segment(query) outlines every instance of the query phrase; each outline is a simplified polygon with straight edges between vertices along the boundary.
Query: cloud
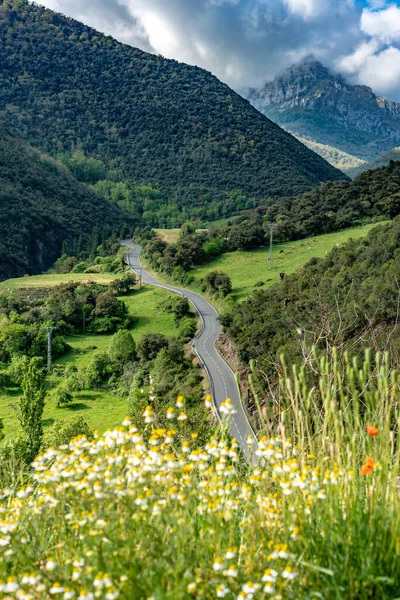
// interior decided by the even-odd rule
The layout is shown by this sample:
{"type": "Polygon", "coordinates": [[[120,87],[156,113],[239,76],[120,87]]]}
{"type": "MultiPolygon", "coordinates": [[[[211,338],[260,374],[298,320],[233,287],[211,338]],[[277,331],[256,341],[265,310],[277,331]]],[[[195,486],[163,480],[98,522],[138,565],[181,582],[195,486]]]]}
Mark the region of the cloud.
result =
{"type": "Polygon", "coordinates": [[[362,14],[361,23],[361,30],[371,37],[375,37],[387,41],[397,40],[400,39],[400,9],[397,5],[392,5],[387,8],[379,10],[364,10],[362,14]]]}
{"type": "Polygon", "coordinates": [[[353,82],[371,84],[374,68],[382,70],[372,86],[379,94],[390,89],[392,97],[400,98],[400,81],[395,86],[390,69],[399,72],[394,64],[400,42],[400,9],[396,4],[379,0],[265,0],[38,0],[41,4],[64,13],[134,46],[206,68],[237,90],[261,85],[287,67],[311,53],[328,66],[339,69],[353,82]]]}
{"type": "Polygon", "coordinates": [[[390,47],[375,55],[368,57],[360,69],[359,75],[359,79],[374,89],[379,89],[380,93],[391,96],[398,91],[400,76],[400,50],[394,47],[390,47]]]}

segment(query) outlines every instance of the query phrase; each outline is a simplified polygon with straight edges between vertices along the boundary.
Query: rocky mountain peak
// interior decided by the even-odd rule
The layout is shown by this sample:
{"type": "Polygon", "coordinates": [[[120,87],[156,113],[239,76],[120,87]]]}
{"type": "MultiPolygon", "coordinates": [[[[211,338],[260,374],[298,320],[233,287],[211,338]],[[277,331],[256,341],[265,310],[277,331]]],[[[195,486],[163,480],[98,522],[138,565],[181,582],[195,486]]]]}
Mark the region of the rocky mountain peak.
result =
{"type": "Polygon", "coordinates": [[[360,158],[369,160],[400,144],[400,103],[391,102],[376,95],[370,87],[361,85],[351,85],[339,74],[335,74],[311,55],[286,70],[259,90],[250,90],[248,99],[258,110],[292,133],[318,143],[328,145],[360,158]]]}

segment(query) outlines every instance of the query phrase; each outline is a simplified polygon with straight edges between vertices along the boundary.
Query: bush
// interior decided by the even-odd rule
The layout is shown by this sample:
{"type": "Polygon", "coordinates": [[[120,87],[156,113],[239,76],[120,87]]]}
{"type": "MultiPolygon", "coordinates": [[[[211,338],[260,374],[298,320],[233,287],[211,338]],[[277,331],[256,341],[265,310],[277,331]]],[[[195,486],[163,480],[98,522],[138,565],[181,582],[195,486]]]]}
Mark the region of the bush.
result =
{"type": "Polygon", "coordinates": [[[93,431],[83,417],[73,417],[66,420],[57,420],[47,432],[44,439],[44,447],[57,447],[68,443],[73,439],[79,436],[86,436],[89,440],[93,439],[93,431]]]}

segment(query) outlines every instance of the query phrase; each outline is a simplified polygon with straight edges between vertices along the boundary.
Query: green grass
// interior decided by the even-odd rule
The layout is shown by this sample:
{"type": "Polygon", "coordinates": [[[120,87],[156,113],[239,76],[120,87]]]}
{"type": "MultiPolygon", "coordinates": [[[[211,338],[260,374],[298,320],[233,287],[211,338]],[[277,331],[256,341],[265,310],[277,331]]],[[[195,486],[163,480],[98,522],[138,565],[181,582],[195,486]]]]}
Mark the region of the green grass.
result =
{"type": "Polygon", "coordinates": [[[261,290],[281,280],[279,274],[283,272],[288,275],[295,272],[313,257],[323,257],[338,244],[342,244],[351,238],[357,239],[365,236],[376,223],[299,241],[275,245],[273,249],[273,268],[269,269],[269,250],[265,249],[247,252],[238,251],[224,254],[191,271],[197,282],[209,272],[217,269],[228,273],[231,278],[233,286],[232,297],[237,301],[242,301],[247,299],[255,289],[254,285],[261,280],[265,283],[261,290]]]}
{"type": "Polygon", "coordinates": [[[0,283],[0,290],[13,290],[19,288],[44,288],[53,287],[61,283],[64,283],[70,281],[81,281],[85,282],[89,281],[93,281],[104,284],[108,284],[115,279],[120,277],[120,274],[104,273],[97,274],[87,273],[69,273],[67,274],[47,274],[31,276],[25,276],[21,278],[9,279],[0,283]]]}
{"type": "MultiPolygon", "coordinates": [[[[74,403],[64,408],[57,408],[55,400],[48,400],[44,413],[44,421],[45,427],[51,426],[55,420],[73,416],[83,416],[91,426],[101,431],[120,424],[125,416],[127,409],[126,400],[119,397],[111,396],[108,392],[98,390],[94,391],[86,391],[74,394],[74,403]]],[[[134,319],[131,331],[136,342],[144,335],[150,333],[163,333],[167,335],[173,335],[177,333],[172,314],[158,310],[158,306],[167,296],[168,292],[161,289],[144,286],[129,295],[122,297],[134,319]]],[[[113,335],[90,335],[72,335],[65,338],[71,349],[67,354],[55,361],[54,365],[61,364],[75,364],[79,369],[86,366],[91,360],[95,352],[106,351],[113,335]]],[[[7,439],[19,431],[19,424],[16,415],[15,407],[17,403],[20,391],[16,388],[0,394],[0,416],[4,421],[4,429],[7,439]]],[[[48,275],[12,280],[14,288],[23,287],[26,279],[35,279],[36,287],[48,287],[48,275]]],[[[71,280],[76,280],[76,275],[62,276],[64,281],[71,280]]]]}

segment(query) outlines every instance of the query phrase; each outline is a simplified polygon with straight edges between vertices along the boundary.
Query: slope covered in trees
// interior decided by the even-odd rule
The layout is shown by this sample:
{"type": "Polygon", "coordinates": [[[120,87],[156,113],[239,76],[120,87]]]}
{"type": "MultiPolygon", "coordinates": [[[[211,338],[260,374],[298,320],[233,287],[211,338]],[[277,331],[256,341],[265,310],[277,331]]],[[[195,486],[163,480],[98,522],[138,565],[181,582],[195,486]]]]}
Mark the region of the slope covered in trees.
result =
{"type": "Polygon", "coordinates": [[[391,350],[391,358],[397,367],[400,363],[399,292],[400,270],[400,220],[398,216],[391,224],[374,227],[366,238],[351,240],[346,244],[333,250],[323,259],[312,259],[298,273],[286,277],[282,283],[254,293],[252,298],[236,307],[234,314],[226,314],[221,319],[227,330],[238,346],[242,360],[247,363],[252,359],[256,360],[260,374],[271,375],[279,360],[279,356],[283,351],[289,361],[300,363],[302,355],[307,355],[314,343],[321,349],[336,347],[359,352],[362,347],[371,347],[375,350],[391,350]]]}
{"type": "Polygon", "coordinates": [[[260,208],[258,212],[262,213],[268,221],[276,223],[274,236],[277,241],[288,241],[340,230],[362,223],[363,221],[381,217],[392,218],[400,214],[400,161],[392,161],[387,167],[365,172],[352,182],[330,182],[300,196],[286,198],[278,203],[271,205],[266,209],[260,208]]]}
{"type": "Polygon", "coordinates": [[[78,253],[95,249],[102,240],[113,232],[129,234],[138,223],[137,219],[121,210],[118,206],[108,202],[80,183],[60,164],[19,141],[2,134],[0,138],[0,280],[39,272],[49,267],[61,253],[63,243],[66,251],[78,253]]]}
{"type": "Polygon", "coordinates": [[[107,168],[137,184],[151,184],[175,204],[207,204],[239,189],[249,197],[262,198],[301,193],[326,180],[344,179],[344,175],[255,110],[249,103],[205,70],[146,53],[119,43],[82,24],[21,0],[0,0],[0,119],[21,137],[49,154],[70,153],[78,146],[88,155],[103,161],[107,168]]]}

